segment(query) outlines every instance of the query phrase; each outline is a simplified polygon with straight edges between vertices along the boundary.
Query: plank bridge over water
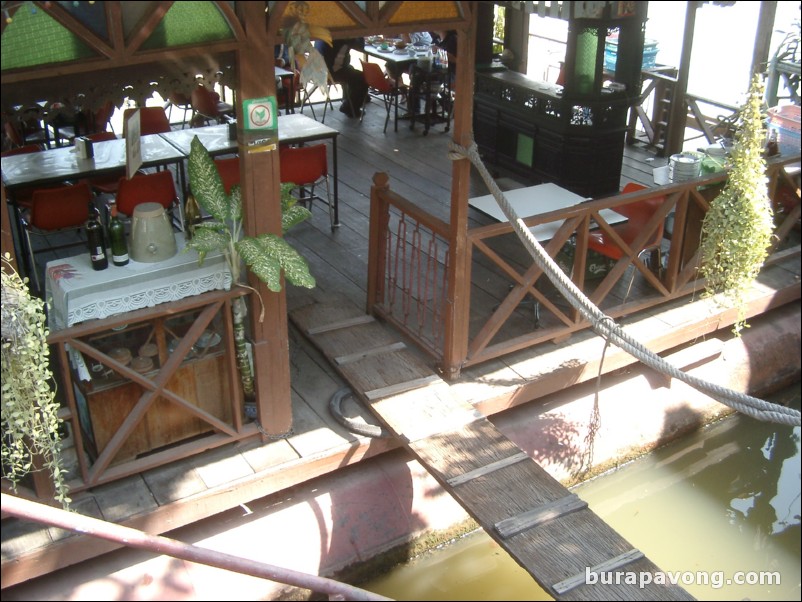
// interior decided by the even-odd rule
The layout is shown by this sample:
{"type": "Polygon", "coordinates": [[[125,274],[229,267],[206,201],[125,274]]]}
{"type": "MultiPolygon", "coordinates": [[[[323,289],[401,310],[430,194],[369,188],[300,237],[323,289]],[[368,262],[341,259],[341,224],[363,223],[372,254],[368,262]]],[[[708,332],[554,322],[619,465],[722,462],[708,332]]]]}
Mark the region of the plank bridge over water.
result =
{"type": "Polygon", "coordinates": [[[334,365],[353,390],[385,425],[470,515],[492,537],[556,600],[694,600],[686,590],[675,585],[624,583],[586,583],[586,571],[626,571],[628,575],[655,574],[661,570],[591,510],[587,504],[563,486],[468,403],[455,398],[447,384],[403,344],[396,333],[350,303],[338,302],[311,304],[291,311],[291,319],[334,365]]]}

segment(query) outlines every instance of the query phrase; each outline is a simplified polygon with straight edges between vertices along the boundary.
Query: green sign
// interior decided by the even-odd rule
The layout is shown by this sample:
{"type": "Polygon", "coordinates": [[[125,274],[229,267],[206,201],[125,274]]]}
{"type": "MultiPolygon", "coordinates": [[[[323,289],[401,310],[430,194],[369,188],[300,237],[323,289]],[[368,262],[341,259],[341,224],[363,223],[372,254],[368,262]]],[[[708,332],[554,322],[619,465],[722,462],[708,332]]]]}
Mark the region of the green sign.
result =
{"type": "Polygon", "coordinates": [[[277,123],[278,110],[275,96],[263,98],[244,100],[242,113],[243,119],[242,128],[245,139],[245,143],[251,153],[269,149],[275,146],[277,139],[277,123]]]}

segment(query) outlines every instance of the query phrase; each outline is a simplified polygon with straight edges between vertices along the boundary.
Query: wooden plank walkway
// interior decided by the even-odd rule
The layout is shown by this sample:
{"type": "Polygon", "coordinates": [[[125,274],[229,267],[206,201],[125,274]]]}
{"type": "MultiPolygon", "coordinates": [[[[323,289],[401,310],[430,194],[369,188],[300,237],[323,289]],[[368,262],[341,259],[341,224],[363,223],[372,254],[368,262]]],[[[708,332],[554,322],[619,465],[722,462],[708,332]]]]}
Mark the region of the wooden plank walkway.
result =
{"type": "Polygon", "coordinates": [[[447,384],[403,344],[396,334],[354,305],[340,299],[300,307],[289,314],[294,323],[331,362],[382,423],[476,521],[492,537],[557,600],[622,599],[633,600],[693,600],[689,593],[679,586],[654,584],[659,568],[587,507],[586,503],[573,494],[505,436],[471,404],[458,398],[447,384]],[[623,571],[635,579],[614,579],[612,583],[586,583],[586,571],[623,571]]]}

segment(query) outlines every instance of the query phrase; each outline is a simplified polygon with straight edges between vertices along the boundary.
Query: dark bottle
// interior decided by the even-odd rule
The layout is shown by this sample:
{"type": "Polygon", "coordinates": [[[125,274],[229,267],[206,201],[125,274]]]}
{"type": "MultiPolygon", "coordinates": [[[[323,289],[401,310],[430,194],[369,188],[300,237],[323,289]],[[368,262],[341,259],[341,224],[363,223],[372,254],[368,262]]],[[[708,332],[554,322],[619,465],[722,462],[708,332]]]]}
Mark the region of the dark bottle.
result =
{"type": "Polygon", "coordinates": [[[184,209],[184,231],[186,240],[191,240],[194,236],[195,230],[195,226],[202,221],[200,208],[194,196],[190,194],[187,196],[184,209]]]}
{"type": "Polygon", "coordinates": [[[129,256],[124,223],[119,219],[116,204],[112,202],[110,205],[110,219],[108,228],[113,265],[118,266],[123,266],[129,263],[129,256]]]}
{"type": "Polygon", "coordinates": [[[106,255],[104,229],[100,219],[99,212],[93,202],[89,201],[89,218],[86,225],[87,238],[92,266],[94,270],[102,270],[108,268],[108,260],[106,255]]]}

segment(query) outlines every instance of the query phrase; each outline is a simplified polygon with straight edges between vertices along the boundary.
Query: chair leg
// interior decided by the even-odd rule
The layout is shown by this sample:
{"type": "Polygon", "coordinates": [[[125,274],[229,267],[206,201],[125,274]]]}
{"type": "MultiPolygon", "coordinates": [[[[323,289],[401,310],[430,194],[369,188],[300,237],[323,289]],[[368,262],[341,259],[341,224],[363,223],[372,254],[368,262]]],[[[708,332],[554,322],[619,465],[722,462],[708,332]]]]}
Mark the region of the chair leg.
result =
{"type": "Polygon", "coordinates": [[[38,272],[35,260],[34,252],[31,239],[30,232],[27,227],[24,229],[30,265],[30,272],[29,277],[30,281],[34,283],[36,293],[40,293],[40,286],[38,278],[38,272]]]}
{"type": "Polygon", "coordinates": [[[335,222],[335,214],[334,210],[335,208],[331,198],[329,180],[327,175],[325,180],[326,190],[326,198],[328,206],[329,211],[330,223],[331,230],[333,231],[337,225],[335,222]]]}

